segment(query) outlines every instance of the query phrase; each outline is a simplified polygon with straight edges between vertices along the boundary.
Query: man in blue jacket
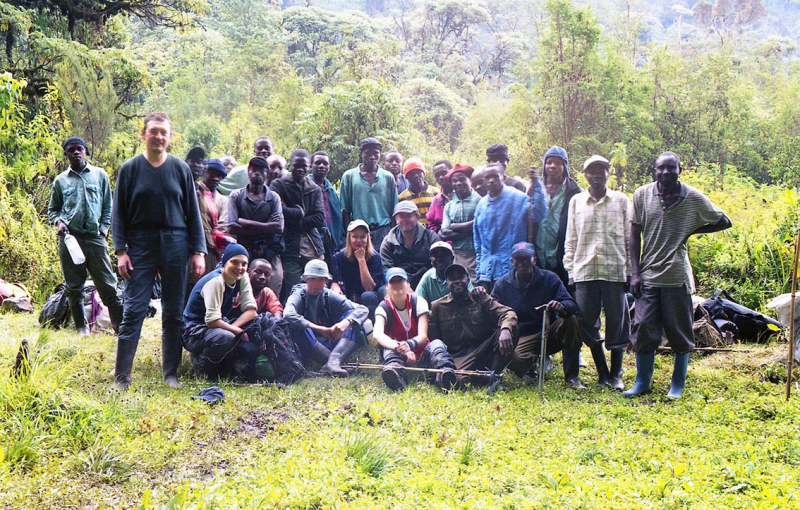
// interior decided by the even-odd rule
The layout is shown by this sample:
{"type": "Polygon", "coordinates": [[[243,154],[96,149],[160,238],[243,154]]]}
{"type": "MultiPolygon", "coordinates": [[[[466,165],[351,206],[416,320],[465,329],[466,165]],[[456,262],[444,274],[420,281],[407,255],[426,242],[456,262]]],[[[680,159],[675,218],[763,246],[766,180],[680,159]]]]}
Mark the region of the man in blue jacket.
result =
{"type": "Polygon", "coordinates": [[[550,325],[547,331],[547,345],[546,354],[551,355],[563,349],[563,367],[566,383],[576,389],[587,389],[581,383],[578,376],[578,355],[581,344],[579,323],[576,316],[578,306],[555,273],[537,268],[535,250],[532,244],[524,242],[514,245],[511,258],[512,270],[499,279],[494,286],[492,296],[502,304],[512,308],[518,316],[519,338],[509,368],[521,377],[527,374],[534,366],[534,360],[541,350],[541,340],[543,311],[536,309],[542,305],[546,305],[546,310],[550,315],[550,325]]]}

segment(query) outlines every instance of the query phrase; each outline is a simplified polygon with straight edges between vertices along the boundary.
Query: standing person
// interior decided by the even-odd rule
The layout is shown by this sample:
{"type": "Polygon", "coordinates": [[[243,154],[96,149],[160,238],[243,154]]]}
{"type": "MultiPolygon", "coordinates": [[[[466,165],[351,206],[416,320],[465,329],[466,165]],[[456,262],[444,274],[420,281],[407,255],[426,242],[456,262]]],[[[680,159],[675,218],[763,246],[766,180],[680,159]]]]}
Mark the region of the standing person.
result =
{"type": "Polygon", "coordinates": [[[475,169],[471,176],[471,183],[473,188],[480,197],[486,196],[487,190],[485,181],[485,177],[486,169],[488,165],[482,165],[475,169]]]}
{"type": "Polygon", "coordinates": [[[389,280],[387,297],[378,307],[373,337],[381,348],[384,367],[381,374],[384,382],[392,391],[399,391],[405,389],[409,383],[404,368],[410,364],[420,368],[430,368],[443,370],[433,379],[443,391],[452,389],[456,383],[455,365],[442,340],[428,341],[428,304],[424,298],[414,295],[409,285],[407,272],[399,268],[392,268],[386,273],[389,280]]]}
{"type": "Polygon", "coordinates": [[[534,195],[529,198],[525,193],[503,184],[503,167],[495,163],[485,167],[485,181],[488,192],[480,201],[475,211],[473,230],[473,238],[476,254],[477,280],[490,293],[494,282],[511,270],[511,250],[514,245],[527,240],[529,217],[535,223],[541,222],[547,211],[540,188],[534,185],[534,195]]]}
{"type": "Polygon", "coordinates": [[[440,192],[439,188],[428,184],[425,180],[425,170],[423,162],[418,158],[409,158],[405,163],[403,169],[405,176],[409,183],[409,187],[399,195],[398,199],[400,202],[405,201],[410,201],[417,206],[420,216],[419,222],[427,228],[428,224],[426,215],[434,197],[440,192]]]}
{"type": "Polygon", "coordinates": [[[331,277],[326,264],[321,260],[312,260],[307,263],[302,276],[305,283],[294,288],[286,303],[285,318],[291,328],[293,339],[300,349],[305,359],[310,359],[323,365],[321,371],[336,377],[347,377],[348,373],[342,366],[364,341],[363,325],[367,319],[368,311],[366,307],[352,302],[341,295],[330,291],[326,286],[331,277]]]}
{"type": "Polygon", "coordinates": [[[284,273],[283,294],[284,298],[291,292],[291,288],[301,282],[304,267],[310,260],[321,259],[324,254],[322,237],[319,231],[324,225],[324,218],[321,189],[307,177],[310,166],[310,154],[301,148],[292,153],[290,160],[290,177],[284,177],[271,182],[270,187],[280,196],[285,223],[284,236],[286,248],[282,256],[284,273]]]}
{"type": "MultiPolygon", "coordinates": [[[[219,192],[227,196],[236,190],[241,189],[248,185],[248,165],[242,165],[229,170],[225,179],[221,181],[218,187],[219,192]]],[[[272,142],[270,138],[266,136],[259,136],[254,143],[254,156],[266,160],[274,151],[272,142]]]]}
{"type": "Polygon", "coordinates": [[[333,251],[340,250],[344,245],[344,233],[342,219],[342,209],[338,194],[328,179],[327,176],[330,171],[330,158],[326,151],[317,151],[311,155],[312,180],[322,191],[322,202],[325,221],[325,225],[328,229],[334,242],[333,251]]]}
{"type": "Polygon", "coordinates": [[[404,201],[397,204],[394,216],[397,224],[384,239],[380,251],[381,262],[385,271],[395,266],[404,269],[408,274],[412,288],[416,288],[423,274],[431,268],[429,255],[429,251],[432,245],[441,240],[438,234],[424,227],[419,220],[420,215],[415,204],[410,201],[404,201]]]}
{"type": "Polygon", "coordinates": [[[447,160],[440,160],[433,164],[432,171],[435,179],[440,189],[440,193],[434,197],[426,215],[428,222],[428,227],[435,232],[440,233],[443,220],[443,214],[446,204],[452,199],[453,193],[452,185],[448,175],[453,166],[451,162],[447,160]]]}
{"type": "Polygon", "coordinates": [[[340,184],[340,195],[343,211],[343,225],[349,225],[352,220],[361,219],[369,225],[371,238],[374,246],[380,246],[391,227],[391,220],[394,209],[399,200],[394,176],[389,172],[378,167],[381,154],[382,144],[374,138],[366,138],[360,142],[360,163],[358,167],[346,171],[342,177],[340,184]]]}
{"type": "Polygon", "coordinates": [[[636,299],[635,319],[638,330],[633,340],[636,356],[637,374],[634,386],[622,394],[628,398],[651,392],[656,349],[665,335],[675,355],[671,385],[668,398],[675,399],[681,397],[684,391],[690,351],[694,349],[692,294],[694,290],[694,279],[685,243],[691,235],[721,231],[731,226],[731,220],[699,191],[678,181],[682,170],[678,156],[671,152],[663,152],[656,159],[654,171],[656,182],[640,187],[635,191],[633,202],[634,212],[631,228],[631,289],[636,299]]]}
{"type": "Polygon", "coordinates": [[[395,178],[397,189],[397,193],[399,194],[403,192],[407,189],[409,184],[402,171],[404,159],[402,154],[396,150],[392,150],[384,153],[384,168],[392,174],[395,178]]]}
{"type": "Polygon", "coordinates": [[[188,263],[190,277],[195,279],[204,273],[206,245],[191,171],[185,163],[167,152],[173,133],[170,119],[165,113],[151,113],[145,118],[141,136],[145,143],[145,152],[126,161],[118,172],[112,215],[112,231],[120,275],[128,281],[124,293],[124,312],[119,334],[116,359],[114,389],[126,391],[131,383],[131,371],[151,293],[157,274],[161,275],[162,289],[162,368],[164,382],[174,388],[182,387],[177,378],[177,371],[182,355],[181,337],[184,324],[183,312],[188,263]]]}
{"type": "Polygon", "coordinates": [[[468,165],[458,164],[448,172],[446,179],[451,181],[454,192],[452,199],[446,205],[443,212],[442,228],[439,233],[442,239],[452,244],[455,262],[468,268],[471,280],[475,278],[476,258],[473,236],[474,213],[481,197],[471,186],[471,176],[474,170],[468,165]]]}
{"type": "Polygon", "coordinates": [[[245,188],[233,192],[229,197],[228,220],[228,231],[237,238],[238,243],[245,247],[253,258],[264,258],[270,261],[273,268],[269,286],[278,296],[282,292],[283,268],[281,256],[286,246],[283,238],[284,220],[280,197],[266,185],[267,175],[267,164],[265,159],[257,156],[250,159],[247,168],[249,183],[245,188]]]}
{"type": "Polygon", "coordinates": [[[271,185],[272,181],[285,177],[289,177],[291,175],[287,171],[287,162],[283,157],[277,154],[273,154],[267,158],[268,171],[267,186],[271,185]]]}
{"type": "Polygon", "coordinates": [[[610,164],[608,160],[596,154],[586,161],[583,168],[589,186],[588,190],[574,196],[570,202],[564,248],[563,265],[569,276],[569,282],[575,286],[575,297],[580,310],[578,317],[581,325],[583,342],[592,347],[592,353],[598,374],[598,386],[607,385],[618,391],[623,391],[622,369],[623,355],[630,339],[629,318],[626,290],[630,275],[630,222],[633,214],[631,202],[623,193],[607,189],[610,164]],[[609,369],[599,338],[599,321],[601,306],[605,312],[605,348],[611,352],[611,365],[609,369]]]}
{"type": "Polygon", "coordinates": [[[362,220],[355,220],[348,225],[347,232],[347,239],[345,247],[333,256],[333,281],[330,288],[334,293],[342,294],[352,301],[368,307],[371,319],[379,303],[383,299],[385,279],[380,256],[373,247],[369,233],[369,226],[362,220]]]}
{"type": "Polygon", "coordinates": [[[185,160],[191,171],[195,181],[199,181],[202,179],[206,166],[206,152],[201,146],[194,146],[187,154],[185,160]]]}
{"type": "Polygon", "coordinates": [[[202,183],[208,191],[212,194],[214,202],[216,206],[218,215],[217,222],[217,229],[221,232],[227,232],[228,214],[228,196],[221,194],[218,189],[219,183],[227,176],[228,168],[221,159],[209,159],[206,164],[206,169],[202,179],[202,183]]]}
{"type": "Polygon", "coordinates": [[[508,147],[503,144],[493,144],[486,149],[487,165],[498,164],[503,167],[503,183],[520,191],[526,192],[525,184],[520,180],[513,177],[507,174],[508,166],[509,160],[510,162],[508,147]]]}
{"type": "Polygon", "coordinates": [[[86,142],[78,137],[70,137],[63,142],[62,147],[70,167],[58,175],[53,182],[48,210],[48,218],[57,227],[59,260],[66,285],[65,289],[74,323],[79,335],[88,335],[90,331],[84,314],[84,287],[87,270],[103,302],[108,308],[112,326],[116,332],[122,320],[122,304],[117,294],[116,279],[110,260],[106,239],[111,223],[111,192],[108,177],[105,171],[86,162],[86,158],[89,154],[86,142]],[[76,265],[65,244],[66,234],[73,235],[84,253],[85,262],[76,265]]]}
{"type": "Polygon", "coordinates": [[[212,271],[216,266],[226,245],[233,240],[224,233],[220,225],[226,225],[228,213],[228,198],[216,192],[217,185],[227,174],[224,166],[219,159],[210,159],[205,164],[202,181],[196,182],[198,201],[206,242],[207,252],[205,262],[206,272],[212,271]],[[221,204],[225,209],[220,209],[221,204]]]}
{"type": "Polygon", "coordinates": [[[227,155],[222,155],[219,159],[223,164],[225,168],[227,173],[229,173],[238,165],[236,160],[233,156],[227,155]]]}

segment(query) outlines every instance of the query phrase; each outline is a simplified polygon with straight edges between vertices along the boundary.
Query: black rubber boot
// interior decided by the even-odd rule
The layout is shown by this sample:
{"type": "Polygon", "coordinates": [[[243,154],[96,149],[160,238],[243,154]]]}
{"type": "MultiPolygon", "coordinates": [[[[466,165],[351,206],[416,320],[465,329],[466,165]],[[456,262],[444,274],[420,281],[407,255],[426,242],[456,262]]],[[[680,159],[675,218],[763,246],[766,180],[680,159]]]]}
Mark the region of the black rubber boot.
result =
{"type": "Polygon", "coordinates": [[[401,366],[390,365],[383,368],[381,374],[382,379],[386,386],[393,391],[402,391],[407,387],[408,381],[405,372],[401,366]]]}
{"type": "Polygon", "coordinates": [[[326,373],[334,377],[348,377],[349,373],[341,367],[341,364],[346,363],[347,359],[356,351],[357,345],[353,342],[342,338],[336,344],[331,352],[327,362],[321,369],[321,372],[326,373]]]}
{"type": "Polygon", "coordinates": [[[118,340],[116,360],[114,373],[115,377],[112,389],[119,391],[127,391],[131,384],[131,377],[132,367],[138,343],[118,340]]]}
{"type": "Polygon", "coordinates": [[[123,308],[121,304],[116,306],[112,305],[113,306],[108,307],[109,311],[109,316],[112,328],[115,333],[119,334],[119,327],[122,321],[123,315],[123,308]]]}
{"type": "Polygon", "coordinates": [[[582,383],[579,378],[579,361],[580,349],[564,349],[562,353],[563,361],[563,367],[566,384],[574,389],[581,390],[587,389],[582,383]]]}
{"type": "Polygon", "coordinates": [[[616,391],[624,391],[623,374],[623,369],[622,369],[624,354],[624,349],[613,349],[611,352],[610,375],[609,386],[616,391]]]}
{"type": "Polygon", "coordinates": [[[83,300],[78,300],[73,304],[70,298],[70,313],[77,331],[82,336],[90,335],[90,332],[86,322],[83,300]]]}
{"type": "Polygon", "coordinates": [[[317,363],[321,366],[327,364],[331,351],[320,342],[316,342],[311,352],[310,356],[311,360],[317,363]]]}
{"type": "Polygon", "coordinates": [[[598,373],[598,377],[597,386],[605,386],[609,383],[610,377],[610,373],[602,343],[594,343],[588,347],[590,347],[591,354],[598,373]]]}
{"type": "Polygon", "coordinates": [[[162,368],[163,380],[166,384],[175,389],[179,389],[184,386],[178,380],[177,375],[177,371],[182,359],[183,348],[181,342],[170,341],[162,337],[162,368]]]}

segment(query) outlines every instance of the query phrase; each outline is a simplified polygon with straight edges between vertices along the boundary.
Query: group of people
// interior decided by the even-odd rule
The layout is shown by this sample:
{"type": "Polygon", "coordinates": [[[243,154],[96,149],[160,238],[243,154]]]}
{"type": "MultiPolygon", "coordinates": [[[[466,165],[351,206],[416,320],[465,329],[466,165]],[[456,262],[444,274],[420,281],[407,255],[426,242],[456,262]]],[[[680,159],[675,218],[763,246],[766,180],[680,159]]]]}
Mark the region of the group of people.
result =
{"type": "Polygon", "coordinates": [[[258,137],[248,164],[239,167],[231,156],[208,159],[204,148],[194,147],[183,161],[167,152],[174,131],[166,113],[148,114],[141,132],[146,150],[120,166],[113,198],[106,172],[87,163],[89,146],[80,138],[68,138],[62,146],[70,167],[54,181],[48,215],[60,234],[59,254],[75,325],[81,334],[89,333],[80,300],[88,271],[119,335],[113,387],[125,391],[130,385],[133,362],[154,282],[160,276],[162,289],[162,369],[165,383],[180,388],[177,373],[184,347],[201,366],[221,366],[250,341],[248,327],[265,314],[285,323],[307,366],[316,363],[325,374],[347,377],[347,360],[370,339],[379,346],[383,381],[394,391],[408,386],[407,367],[428,368],[431,380],[446,390],[483,382],[481,374],[509,369],[525,380],[535,380],[544,332],[547,356],[562,351],[564,378],[571,388],[586,389],[579,376],[581,345],[587,344],[597,369],[598,383],[623,392],[622,356],[632,343],[638,368],[634,385],[622,394],[633,397],[651,392],[655,352],[665,335],[675,353],[670,398],[682,396],[693,341],[691,296],[695,286],[685,244],[691,234],[715,232],[732,226],[726,215],[697,190],[679,181],[682,169],[677,154],[665,151],[654,161],[654,182],[636,190],[632,201],[623,193],[608,189],[610,162],[597,154],[582,164],[589,189],[582,190],[570,173],[568,153],[557,145],[544,154],[541,176],[532,166],[527,184],[506,174],[510,158],[507,146],[498,143],[486,149],[486,163],[476,168],[442,159],[433,163],[430,177],[421,158],[407,158],[370,137],[359,142],[359,165],[343,173],[338,191],[328,179],[332,158],[324,151],[293,150],[288,160],[276,155],[269,137],[258,137]],[[119,299],[106,239],[111,228],[119,275],[125,280],[123,299],[119,299]],[[85,253],[85,262],[77,265],[67,252],[63,235],[72,234],[85,253]],[[628,292],[636,298],[635,335],[631,335],[628,292]],[[605,336],[600,335],[600,310],[605,312],[605,336]]]}

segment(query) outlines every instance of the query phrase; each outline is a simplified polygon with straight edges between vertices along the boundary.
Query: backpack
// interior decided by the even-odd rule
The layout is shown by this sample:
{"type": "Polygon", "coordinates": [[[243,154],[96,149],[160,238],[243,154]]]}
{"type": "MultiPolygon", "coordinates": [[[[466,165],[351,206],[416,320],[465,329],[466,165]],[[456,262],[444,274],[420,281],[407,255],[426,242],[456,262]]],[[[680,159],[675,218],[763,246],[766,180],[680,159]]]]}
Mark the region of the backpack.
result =
{"type": "Polygon", "coordinates": [[[252,360],[252,374],[239,374],[250,380],[256,380],[260,378],[256,373],[257,358],[264,356],[272,366],[272,374],[266,376],[267,381],[288,384],[301,379],[305,372],[298,349],[292,340],[289,331],[289,325],[283,320],[278,321],[269,313],[263,313],[254,318],[247,332],[251,344],[256,347],[256,357],[250,353],[246,353],[252,360]]]}
{"type": "Polygon", "coordinates": [[[57,284],[54,292],[43,306],[39,316],[39,324],[45,327],[50,327],[54,329],[59,329],[67,324],[70,317],[70,306],[65,291],[65,284],[57,284]]]}
{"type": "Polygon", "coordinates": [[[781,331],[784,327],[781,323],[763,314],[756,312],[737,303],[732,298],[725,290],[718,289],[712,298],[706,300],[701,304],[709,313],[710,317],[716,321],[723,320],[732,322],[738,329],[740,340],[747,341],[763,342],[773,335],[781,331]]]}

